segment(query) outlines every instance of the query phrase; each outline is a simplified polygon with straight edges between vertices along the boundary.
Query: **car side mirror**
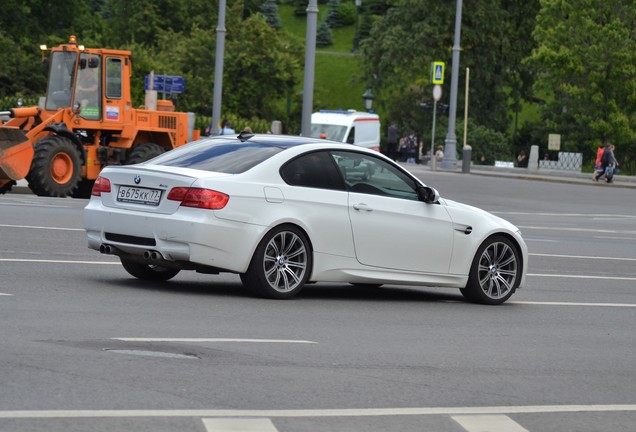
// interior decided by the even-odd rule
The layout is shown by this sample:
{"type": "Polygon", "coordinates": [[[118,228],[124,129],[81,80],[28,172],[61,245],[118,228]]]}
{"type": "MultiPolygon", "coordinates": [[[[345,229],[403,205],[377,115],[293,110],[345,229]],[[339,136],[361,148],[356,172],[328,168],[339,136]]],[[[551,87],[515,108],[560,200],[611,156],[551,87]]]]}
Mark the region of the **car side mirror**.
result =
{"type": "Polygon", "coordinates": [[[437,203],[440,197],[438,192],[436,189],[426,186],[417,186],[417,193],[419,200],[428,203],[437,203]]]}

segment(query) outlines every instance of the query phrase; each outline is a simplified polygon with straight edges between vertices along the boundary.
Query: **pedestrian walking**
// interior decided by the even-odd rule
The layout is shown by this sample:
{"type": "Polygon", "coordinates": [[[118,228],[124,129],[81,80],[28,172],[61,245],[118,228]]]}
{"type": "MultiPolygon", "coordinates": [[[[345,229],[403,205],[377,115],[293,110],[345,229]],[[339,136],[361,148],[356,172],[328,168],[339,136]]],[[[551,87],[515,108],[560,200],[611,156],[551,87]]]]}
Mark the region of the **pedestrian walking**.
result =
{"type": "Polygon", "coordinates": [[[603,171],[602,166],[602,161],[601,161],[606,145],[605,143],[602,143],[598,148],[595,162],[594,171],[592,178],[594,181],[596,177],[598,171],[603,171]]]}
{"type": "Polygon", "coordinates": [[[393,160],[396,160],[399,149],[398,147],[399,143],[399,130],[396,124],[393,122],[389,127],[387,133],[387,156],[393,160]]]}
{"type": "Polygon", "coordinates": [[[517,166],[521,168],[526,168],[528,167],[528,163],[527,156],[525,150],[521,150],[517,158],[517,166]]]}
{"type": "Polygon", "coordinates": [[[604,175],[606,183],[613,183],[613,179],[615,172],[618,163],[615,157],[614,151],[615,147],[612,143],[605,146],[601,159],[601,170],[596,171],[593,181],[599,181],[604,175]]]}
{"type": "Polygon", "coordinates": [[[441,145],[440,145],[435,153],[436,162],[438,163],[438,164],[442,162],[444,157],[444,147],[441,145]]]}

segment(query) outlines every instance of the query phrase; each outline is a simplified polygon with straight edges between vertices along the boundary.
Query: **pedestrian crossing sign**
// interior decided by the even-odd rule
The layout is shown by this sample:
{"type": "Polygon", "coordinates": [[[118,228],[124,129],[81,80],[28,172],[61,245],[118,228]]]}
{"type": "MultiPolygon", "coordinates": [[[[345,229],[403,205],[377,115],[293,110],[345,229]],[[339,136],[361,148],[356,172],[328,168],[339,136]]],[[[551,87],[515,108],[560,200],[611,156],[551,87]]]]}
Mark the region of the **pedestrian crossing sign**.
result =
{"type": "Polygon", "coordinates": [[[432,63],[431,74],[431,78],[432,84],[443,84],[444,80],[444,70],[445,64],[446,63],[437,61],[432,63]]]}

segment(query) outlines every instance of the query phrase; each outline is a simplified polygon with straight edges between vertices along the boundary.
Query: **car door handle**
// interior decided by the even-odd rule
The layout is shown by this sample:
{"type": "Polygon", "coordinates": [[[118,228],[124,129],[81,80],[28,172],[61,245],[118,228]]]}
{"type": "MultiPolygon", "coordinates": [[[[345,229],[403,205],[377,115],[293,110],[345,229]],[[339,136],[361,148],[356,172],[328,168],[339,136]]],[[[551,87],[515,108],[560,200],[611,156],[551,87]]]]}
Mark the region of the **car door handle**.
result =
{"type": "Polygon", "coordinates": [[[361,211],[365,211],[370,212],[374,210],[368,206],[369,205],[362,203],[358,203],[360,204],[354,204],[353,207],[356,210],[361,211]]]}

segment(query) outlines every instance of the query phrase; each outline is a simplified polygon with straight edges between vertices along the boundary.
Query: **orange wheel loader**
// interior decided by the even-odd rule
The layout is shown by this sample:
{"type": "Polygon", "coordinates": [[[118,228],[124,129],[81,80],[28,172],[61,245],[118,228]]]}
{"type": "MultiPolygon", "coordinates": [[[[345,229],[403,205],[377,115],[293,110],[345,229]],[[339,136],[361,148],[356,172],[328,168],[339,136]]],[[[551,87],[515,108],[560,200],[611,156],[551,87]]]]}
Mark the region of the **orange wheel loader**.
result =
{"type": "MultiPolygon", "coordinates": [[[[194,114],[175,112],[171,101],[159,100],[156,107],[133,108],[131,100],[130,79],[132,72],[131,55],[129,51],[86,48],[78,44],[75,37],[71,35],[70,42],[50,49],[47,93],[38,107],[18,107],[0,114],[10,116],[9,120],[0,126],[0,193],[8,192],[17,180],[26,179],[31,190],[39,196],[61,197],[70,196],[81,198],[89,196],[94,182],[103,167],[113,164],[130,164],[142,162],[173,148],[199,138],[199,132],[194,129],[194,114]]],[[[48,50],[45,46],[41,46],[43,53],[48,50]]]]}

